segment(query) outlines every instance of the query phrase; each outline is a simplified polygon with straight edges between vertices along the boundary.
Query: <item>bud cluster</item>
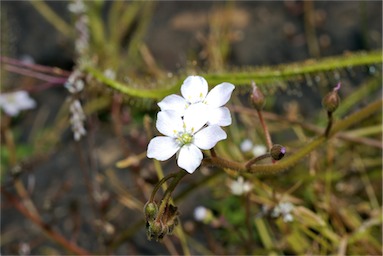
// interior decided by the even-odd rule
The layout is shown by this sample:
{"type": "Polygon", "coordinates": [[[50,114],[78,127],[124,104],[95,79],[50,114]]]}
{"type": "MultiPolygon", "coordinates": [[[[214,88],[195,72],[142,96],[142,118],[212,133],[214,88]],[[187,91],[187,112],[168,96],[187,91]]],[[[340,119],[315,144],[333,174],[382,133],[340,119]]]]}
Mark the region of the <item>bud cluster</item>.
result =
{"type": "Polygon", "coordinates": [[[176,207],[171,204],[167,204],[162,214],[159,211],[156,202],[148,202],[144,207],[144,212],[146,220],[147,238],[150,240],[154,238],[158,241],[164,238],[165,235],[171,235],[175,227],[179,222],[178,218],[179,214],[177,207],[176,207]]]}

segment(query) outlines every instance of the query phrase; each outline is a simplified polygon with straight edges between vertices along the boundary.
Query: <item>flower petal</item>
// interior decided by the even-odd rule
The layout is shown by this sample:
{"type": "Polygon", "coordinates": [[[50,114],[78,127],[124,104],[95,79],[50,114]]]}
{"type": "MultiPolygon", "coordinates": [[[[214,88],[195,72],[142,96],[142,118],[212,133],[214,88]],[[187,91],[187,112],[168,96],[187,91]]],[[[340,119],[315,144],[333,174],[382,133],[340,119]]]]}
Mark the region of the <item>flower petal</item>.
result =
{"type": "Polygon", "coordinates": [[[148,146],[147,153],[147,157],[150,158],[154,158],[158,160],[163,161],[168,159],[171,157],[179,150],[180,146],[176,141],[174,138],[172,138],[164,136],[160,136],[153,138],[150,142],[148,146]]]}
{"type": "Polygon", "coordinates": [[[205,102],[207,104],[210,106],[216,107],[220,107],[227,103],[228,102],[235,87],[234,85],[230,83],[224,82],[214,87],[209,93],[206,97],[205,102]]]}
{"type": "Polygon", "coordinates": [[[173,94],[166,97],[161,101],[158,104],[162,111],[167,110],[171,110],[175,111],[181,115],[182,117],[184,113],[189,104],[188,103],[184,98],[178,95],[174,94],[173,94]]]}
{"type": "Polygon", "coordinates": [[[16,106],[18,105],[12,104],[6,104],[2,105],[2,107],[5,113],[9,116],[16,116],[18,115],[20,111],[18,107],[16,106]]]}
{"type": "Polygon", "coordinates": [[[229,109],[225,107],[222,107],[218,108],[210,108],[209,111],[208,121],[208,125],[212,125],[227,126],[231,124],[232,122],[231,115],[229,109]]]}
{"type": "Polygon", "coordinates": [[[208,86],[207,82],[203,77],[199,76],[190,76],[186,78],[181,87],[181,93],[184,98],[189,102],[192,103],[200,102],[204,100],[207,94],[208,90],[208,86]]]}
{"type": "Polygon", "coordinates": [[[201,149],[205,150],[213,148],[217,143],[219,141],[223,140],[227,138],[227,136],[224,130],[220,127],[216,125],[212,125],[202,129],[194,135],[194,139],[193,144],[195,145],[201,149]]]}
{"type": "Polygon", "coordinates": [[[199,130],[207,123],[209,115],[208,114],[208,107],[206,104],[200,103],[196,103],[191,105],[186,109],[184,116],[184,121],[185,127],[187,132],[189,132],[193,134],[199,130]]]}
{"type": "Polygon", "coordinates": [[[191,144],[187,145],[185,145],[180,149],[178,157],[177,164],[182,168],[186,170],[187,172],[192,173],[200,166],[203,156],[201,151],[195,145],[191,144]]]}
{"type": "Polygon", "coordinates": [[[157,116],[157,120],[156,125],[158,131],[165,135],[170,137],[174,137],[176,136],[178,132],[183,131],[183,122],[181,116],[175,111],[160,111],[157,116]]]}

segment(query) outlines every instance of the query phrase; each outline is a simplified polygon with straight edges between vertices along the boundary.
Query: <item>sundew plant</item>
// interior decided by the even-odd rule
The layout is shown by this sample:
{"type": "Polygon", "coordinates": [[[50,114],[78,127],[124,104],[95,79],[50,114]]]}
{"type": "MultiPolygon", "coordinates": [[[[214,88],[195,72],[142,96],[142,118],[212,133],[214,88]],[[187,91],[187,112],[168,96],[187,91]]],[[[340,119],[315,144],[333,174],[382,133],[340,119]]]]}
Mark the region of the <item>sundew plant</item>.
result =
{"type": "Polygon", "coordinates": [[[382,255],[382,12],[382,2],[351,2],[299,1],[276,2],[90,1],[76,0],[71,1],[29,1],[13,3],[2,0],[1,89],[0,98],[1,120],[1,253],[5,255],[147,255],[151,254],[182,255],[382,255]]]}

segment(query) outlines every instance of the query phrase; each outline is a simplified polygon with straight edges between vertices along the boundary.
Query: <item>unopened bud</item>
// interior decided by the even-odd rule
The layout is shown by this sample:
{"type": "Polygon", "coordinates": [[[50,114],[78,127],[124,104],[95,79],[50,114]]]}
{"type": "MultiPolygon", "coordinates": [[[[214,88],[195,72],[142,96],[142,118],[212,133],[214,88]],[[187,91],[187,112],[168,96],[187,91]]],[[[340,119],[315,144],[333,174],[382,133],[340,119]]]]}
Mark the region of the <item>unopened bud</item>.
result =
{"type": "Polygon", "coordinates": [[[337,92],[340,89],[341,83],[339,82],[336,87],[323,98],[322,103],[323,107],[329,112],[334,112],[338,107],[340,102],[340,98],[337,92]]]}
{"type": "Polygon", "coordinates": [[[150,221],[152,222],[147,222],[147,236],[148,240],[150,240],[154,238],[157,240],[161,240],[164,237],[165,233],[165,228],[161,221],[150,221]]]}
{"type": "Polygon", "coordinates": [[[147,202],[144,207],[144,213],[147,221],[152,220],[154,220],[156,218],[158,210],[157,204],[154,202],[147,202]]]}
{"type": "Polygon", "coordinates": [[[262,110],[265,104],[265,98],[263,94],[256,85],[254,81],[252,81],[251,84],[253,89],[251,95],[250,94],[251,101],[256,109],[260,111],[261,110],[262,110]]]}
{"type": "Polygon", "coordinates": [[[286,152],[286,148],[283,146],[278,144],[274,144],[276,145],[273,145],[270,151],[270,153],[271,157],[275,160],[279,160],[283,158],[286,152]]]}

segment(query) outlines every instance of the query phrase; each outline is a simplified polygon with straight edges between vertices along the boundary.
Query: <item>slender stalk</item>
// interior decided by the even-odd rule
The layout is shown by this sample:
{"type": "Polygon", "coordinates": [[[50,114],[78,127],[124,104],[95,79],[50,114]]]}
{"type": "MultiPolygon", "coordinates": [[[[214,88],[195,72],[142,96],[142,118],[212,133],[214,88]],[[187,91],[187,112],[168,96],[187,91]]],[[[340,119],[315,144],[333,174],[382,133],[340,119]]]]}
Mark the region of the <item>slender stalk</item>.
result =
{"type": "Polygon", "coordinates": [[[70,36],[72,29],[70,25],[69,25],[58,15],[43,1],[36,1],[30,0],[29,2],[44,18],[48,21],[59,31],[66,36],[70,36]]]}
{"type": "Polygon", "coordinates": [[[187,173],[186,171],[182,170],[181,170],[177,173],[175,173],[174,178],[167,189],[159,207],[158,214],[157,216],[161,216],[163,215],[166,208],[170,199],[171,194],[179,182],[187,173]]]}
{"type": "Polygon", "coordinates": [[[55,67],[46,66],[33,63],[29,63],[25,62],[15,59],[3,56],[0,56],[0,60],[1,62],[15,66],[28,68],[28,69],[40,72],[52,74],[61,76],[66,77],[70,76],[71,72],[55,67]]]}
{"type": "Polygon", "coordinates": [[[271,156],[270,153],[266,153],[266,154],[256,157],[248,161],[245,165],[246,168],[248,168],[252,165],[259,161],[267,158],[271,156]]]}
{"type": "Polygon", "coordinates": [[[32,77],[45,81],[52,83],[63,83],[67,81],[67,77],[61,77],[53,76],[37,72],[33,71],[32,71],[29,69],[22,68],[15,66],[9,65],[5,65],[5,70],[15,73],[27,76],[32,77]]]}
{"type": "Polygon", "coordinates": [[[263,118],[262,111],[257,110],[257,113],[260,120],[260,122],[262,126],[262,128],[264,132],[267,144],[269,150],[271,150],[272,146],[272,142],[270,134],[266,124],[263,118]]]}
{"type": "Polygon", "coordinates": [[[212,148],[211,150],[210,148],[211,155],[212,157],[216,157],[217,155],[214,148],[212,148]]]}
{"type": "Polygon", "coordinates": [[[382,98],[368,105],[359,111],[352,114],[346,118],[336,123],[333,128],[329,133],[329,137],[322,135],[313,140],[295,153],[295,154],[283,159],[272,165],[268,164],[264,165],[254,165],[248,168],[247,168],[245,164],[224,159],[217,157],[208,158],[204,159],[203,164],[207,165],[211,165],[223,168],[227,168],[235,170],[241,172],[257,174],[261,173],[266,174],[273,174],[277,172],[280,172],[292,166],[304,158],[305,156],[324,143],[325,141],[336,133],[349,127],[367,118],[371,115],[377,112],[381,108],[382,102],[382,98]]]}
{"type": "Polygon", "coordinates": [[[164,182],[165,182],[170,179],[176,177],[176,175],[179,173],[172,173],[163,178],[157,183],[153,189],[149,202],[153,202],[154,200],[155,195],[164,182]]]}
{"type": "Polygon", "coordinates": [[[328,111],[327,113],[328,119],[328,123],[324,133],[327,138],[328,136],[330,131],[333,123],[333,112],[328,111]]]}

